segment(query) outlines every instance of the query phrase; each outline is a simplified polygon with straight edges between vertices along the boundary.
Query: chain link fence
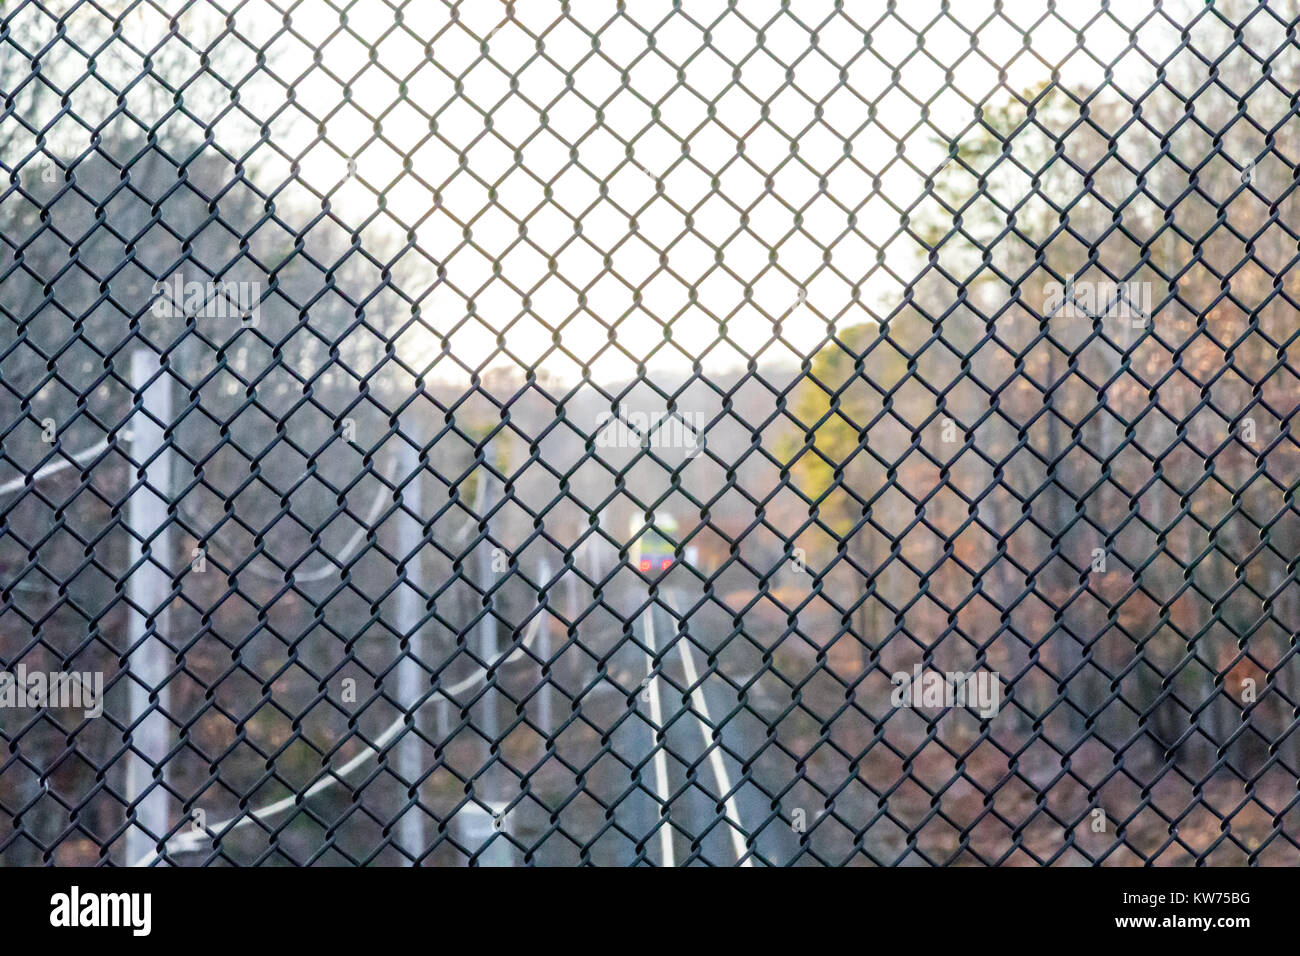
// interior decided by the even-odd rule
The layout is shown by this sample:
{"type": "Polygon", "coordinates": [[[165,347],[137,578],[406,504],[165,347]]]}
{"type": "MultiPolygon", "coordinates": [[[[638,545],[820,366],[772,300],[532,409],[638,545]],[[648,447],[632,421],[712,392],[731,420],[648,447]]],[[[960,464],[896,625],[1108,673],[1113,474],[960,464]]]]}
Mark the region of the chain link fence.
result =
{"type": "Polygon", "coordinates": [[[0,861],[10,865],[790,865],[1297,864],[1299,528],[1295,431],[1300,67],[1296,2],[692,0],[546,2],[5,0],[0,13],[0,738],[0,861]]]}

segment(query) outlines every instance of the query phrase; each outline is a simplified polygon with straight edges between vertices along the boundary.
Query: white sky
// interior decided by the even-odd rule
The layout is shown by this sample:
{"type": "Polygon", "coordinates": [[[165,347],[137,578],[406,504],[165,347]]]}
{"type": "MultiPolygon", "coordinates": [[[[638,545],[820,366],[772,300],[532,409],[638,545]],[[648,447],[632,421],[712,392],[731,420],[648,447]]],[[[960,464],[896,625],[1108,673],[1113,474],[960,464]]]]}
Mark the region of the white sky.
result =
{"type": "MultiPolygon", "coordinates": [[[[863,298],[886,309],[901,287],[875,264],[879,245],[886,265],[905,276],[915,270],[917,249],[907,237],[893,238],[900,218],[883,197],[908,206],[925,190],[922,178],[894,159],[899,136],[909,161],[929,171],[946,155],[929,127],[907,133],[919,120],[919,108],[902,93],[932,97],[931,123],[953,137],[973,119],[968,99],[1005,101],[994,65],[972,54],[955,67],[953,87],[945,89],[944,69],[970,49],[970,38],[951,18],[926,27],[939,13],[939,0],[909,0],[883,22],[883,2],[845,4],[854,21],[873,32],[869,51],[860,30],[842,19],[820,30],[817,48],[794,18],[784,16],[767,28],[761,50],[753,26],[780,14],[780,0],[746,0],[711,29],[711,51],[698,28],[663,0],[639,0],[627,9],[643,29],[660,23],[650,55],[644,33],[617,13],[613,0],[574,0],[570,20],[545,33],[561,15],[558,2],[519,0],[515,22],[504,23],[500,0],[463,3],[457,25],[443,2],[413,0],[400,11],[407,30],[396,29],[394,8],[383,0],[360,0],[348,9],[348,25],[360,38],[339,33],[340,14],[324,0],[304,0],[290,14],[297,34],[271,40],[284,16],[270,0],[251,0],[236,13],[237,30],[255,44],[268,43],[267,68],[240,88],[243,105],[267,117],[286,103],[284,80],[302,75],[292,93],[305,112],[321,118],[344,102],[342,86],[312,64],[313,46],[324,44],[323,67],[352,84],[352,103],[326,121],[325,142],[317,141],[316,119],[275,123],[276,145],[301,159],[300,180],[322,192],[334,189],[333,208],[345,221],[360,222],[375,212],[378,196],[358,180],[386,189],[386,228],[398,238],[414,227],[420,247],[447,264],[450,282],[425,299],[424,320],[444,331],[463,321],[471,294],[479,316],[454,333],[453,352],[474,365],[494,351],[497,332],[516,319],[505,340],[522,362],[537,361],[552,343],[549,325],[564,324],[562,344],[584,359],[608,345],[607,323],[633,308],[618,328],[618,342],[634,356],[644,356],[663,340],[662,320],[673,318],[672,343],[651,364],[682,368],[699,355],[712,370],[744,364],[744,356],[720,340],[716,315],[731,315],[744,301],[743,282],[754,283],[753,302],[779,317],[807,297],[784,329],[790,348],[767,349],[763,360],[794,360],[825,336],[826,321],[852,303],[851,286],[822,267],[823,244],[841,273],[858,282],[874,268],[863,298]],[[655,102],[672,90],[680,66],[691,89],[671,92],[654,120],[648,106],[620,85],[619,69],[629,69],[632,89],[655,102]],[[495,199],[458,164],[461,149],[468,149],[468,168],[491,183],[511,170],[517,149],[525,168],[508,173],[495,199]],[[840,206],[822,197],[803,213],[803,232],[792,235],[793,211],[817,197],[819,174],[840,206]],[[545,204],[542,182],[565,169],[569,145],[576,142],[581,169],[564,170],[545,204]],[[722,93],[710,122],[707,101],[728,87],[733,69],[724,58],[740,62],[743,86],[722,93]],[[395,81],[370,65],[368,44],[376,44],[378,62],[408,84],[405,103],[395,81]],[[918,44],[907,24],[924,31],[924,50],[901,67],[897,85],[890,73],[918,44]],[[688,210],[707,198],[690,236],[674,202],[688,210]],[[621,140],[634,140],[635,163],[606,179],[626,155],[621,140]],[[654,194],[653,175],[666,175],[663,196],[629,220],[654,194]],[[422,113],[437,113],[441,140],[431,139],[422,113]],[[528,31],[543,36],[546,57],[524,67],[538,45],[528,31]],[[741,208],[755,203],[747,233],[738,234],[741,208]],[[373,119],[380,120],[389,145],[371,142],[373,119]],[[715,268],[713,244],[740,282],[715,268]],[[520,241],[515,220],[527,217],[531,246],[520,241]],[[354,155],[357,178],[347,181],[348,160],[329,144],[354,155]],[[792,137],[809,168],[788,162],[792,137]],[[592,205],[576,242],[572,217],[592,205]],[[676,137],[688,137],[693,161],[683,162],[676,137]],[[846,138],[865,170],[843,161],[846,138]],[[600,57],[577,24],[600,34],[600,57]],[[855,235],[841,206],[859,207],[855,235]],[[479,38],[488,36],[489,53],[499,66],[480,58],[479,38]],[[529,293],[532,314],[519,317],[525,306],[512,285],[529,293]],[[472,104],[493,110],[491,133],[472,104]],[[787,66],[795,62],[795,89],[783,88],[787,66]],[[442,187],[442,208],[419,180],[442,187]],[[462,245],[467,222],[474,241],[487,255],[462,245]],[[761,126],[759,101],[777,92],[761,126]],[[820,123],[810,96],[828,98],[820,123]],[[586,310],[571,318],[579,304],[576,288],[586,289],[586,310]],[[736,162],[738,132],[750,162],[736,162]],[[769,266],[772,246],[788,278],[769,266]],[[584,98],[606,110],[603,127],[584,98]],[[721,196],[710,196],[709,176],[717,174],[721,196]],[[541,130],[538,109],[549,104],[547,130],[541,130]],[[766,175],[773,175],[775,196],[763,194],[766,175]],[[633,286],[643,283],[641,308],[635,308],[633,286]],[[559,276],[549,275],[546,256],[555,256],[559,276]],[[460,95],[447,72],[464,75],[460,95]],[[421,41],[434,37],[430,63],[421,41]],[[864,100],[878,100],[874,123],[864,100]]],[[[1064,81],[1095,86],[1127,43],[1127,29],[1108,17],[1087,29],[1085,55],[1074,32],[1097,14],[1097,0],[1070,3],[1032,33],[1031,52],[1050,63],[1065,61],[1064,81]]],[[[979,31],[980,51],[1008,71],[1007,86],[1020,91],[1046,82],[1050,71],[1022,44],[1045,5],[1035,0],[1005,0],[1003,17],[979,31]]],[[[772,339],[772,322],[751,304],[728,318],[727,333],[741,350],[758,351],[772,339]]],[[[224,77],[255,68],[252,52],[227,39],[213,64],[224,77]]],[[[186,35],[200,47],[223,28],[214,6],[184,19],[186,35]]],[[[960,0],[950,16],[971,31],[992,14],[992,0],[960,0]]],[[[835,11],[827,0],[793,0],[789,10],[806,24],[818,24],[835,11]]],[[[694,0],[684,6],[696,23],[707,24],[727,11],[724,0],[694,0]]],[[[635,365],[609,351],[594,367],[598,378],[625,378],[635,365]]],[[[191,110],[216,115],[229,101],[214,83],[210,95],[187,97],[191,110]]],[[[256,127],[234,119],[217,127],[225,142],[256,142],[256,127]]],[[[1169,35],[1153,26],[1141,33],[1147,54],[1162,57],[1169,35]]],[[[289,176],[286,164],[273,159],[255,177],[266,188],[289,176]]],[[[142,13],[136,29],[155,37],[167,32],[163,18],[142,13]]],[[[1137,84],[1147,70],[1130,54],[1116,74],[1137,84]]],[[[561,374],[576,374],[576,366],[557,355],[546,364],[561,374]]],[[[841,325],[869,317],[854,304],[841,325]]],[[[1148,5],[1132,4],[1131,23],[1151,11],[1148,5]]]]}

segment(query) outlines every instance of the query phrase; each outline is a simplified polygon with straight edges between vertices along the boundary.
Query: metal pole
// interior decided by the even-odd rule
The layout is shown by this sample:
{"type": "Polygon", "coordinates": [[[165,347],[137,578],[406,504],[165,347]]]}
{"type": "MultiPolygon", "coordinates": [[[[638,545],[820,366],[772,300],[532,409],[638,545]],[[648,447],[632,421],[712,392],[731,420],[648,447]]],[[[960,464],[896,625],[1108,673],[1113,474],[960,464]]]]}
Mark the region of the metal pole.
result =
{"type": "MultiPolygon", "coordinates": [[[[423,468],[419,461],[417,449],[404,439],[400,444],[394,482],[407,482],[398,493],[406,510],[398,512],[396,554],[399,562],[405,562],[404,580],[397,589],[396,630],[408,639],[408,648],[397,668],[398,700],[412,720],[397,751],[398,776],[410,787],[417,787],[423,772],[423,746],[417,733],[419,702],[422,693],[428,685],[426,673],[420,662],[423,658],[423,639],[419,629],[424,612],[422,561],[423,534],[421,521],[423,468]]],[[[425,811],[413,804],[404,813],[398,826],[398,843],[410,856],[418,858],[425,850],[425,811]]]]}
{"type": "MultiPolygon", "coordinates": [[[[467,804],[458,814],[462,844],[472,853],[478,853],[495,837],[489,848],[477,859],[480,866],[510,866],[513,861],[510,844],[499,833],[506,828],[506,821],[501,817],[505,804],[491,798],[485,776],[480,777],[478,802],[491,809],[486,810],[474,803],[467,804]]],[[[488,596],[485,600],[484,615],[479,624],[479,656],[485,666],[492,667],[500,656],[498,623],[492,612],[494,598],[488,596]]],[[[481,767],[487,768],[492,759],[491,744],[497,741],[500,733],[497,694],[489,689],[481,700],[481,717],[477,725],[480,732],[486,739],[481,767]]],[[[497,584],[498,572],[493,569],[493,551],[497,546],[490,539],[478,543],[476,551],[476,568],[479,588],[486,594],[497,584]]],[[[494,462],[494,443],[489,442],[485,448],[483,467],[480,480],[485,483],[479,496],[482,518],[490,512],[495,502],[495,484],[488,466],[494,462]]],[[[491,522],[487,521],[487,538],[491,538],[491,522]]]]}
{"type": "MultiPolygon", "coordinates": [[[[479,655],[484,664],[489,667],[496,662],[500,652],[499,647],[498,623],[493,611],[494,598],[490,596],[485,599],[484,614],[479,626],[479,655]]],[[[493,568],[493,551],[496,546],[489,540],[485,540],[478,545],[476,557],[479,587],[486,595],[497,583],[498,574],[493,568]]],[[[483,716],[480,726],[483,735],[494,742],[499,734],[499,724],[496,704],[498,699],[493,691],[483,697],[483,716]]],[[[481,497],[483,515],[487,515],[495,503],[495,488],[490,474],[485,468],[481,479],[485,483],[481,497]]],[[[486,538],[491,538],[491,521],[487,525],[486,538]]]]}
{"type": "Polygon", "coordinates": [[[164,428],[173,424],[170,376],[160,368],[157,353],[141,347],[131,355],[131,384],[141,406],[130,421],[131,457],[141,472],[127,504],[131,573],[127,587],[129,606],[127,633],[128,638],[129,710],[132,748],[127,761],[126,793],[136,813],[136,822],[127,832],[127,854],[131,862],[150,854],[169,828],[169,796],[163,785],[162,770],[169,744],[169,690],[166,683],[171,652],[159,635],[166,633],[172,537],[166,510],[171,497],[172,452],[164,437],[164,428]],[[156,705],[149,699],[156,693],[156,705]]]}
{"type": "MultiPolygon", "coordinates": [[[[552,690],[549,679],[543,683],[538,692],[538,723],[548,736],[553,732],[553,713],[552,690]]],[[[537,658],[546,664],[551,655],[551,627],[552,619],[549,611],[544,611],[546,617],[539,625],[537,658]]],[[[550,580],[551,572],[549,561],[544,557],[539,560],[537,574],[539,586],[550,580]]],[[[543,759],[545,745],[543,744],[543,759]]]]}

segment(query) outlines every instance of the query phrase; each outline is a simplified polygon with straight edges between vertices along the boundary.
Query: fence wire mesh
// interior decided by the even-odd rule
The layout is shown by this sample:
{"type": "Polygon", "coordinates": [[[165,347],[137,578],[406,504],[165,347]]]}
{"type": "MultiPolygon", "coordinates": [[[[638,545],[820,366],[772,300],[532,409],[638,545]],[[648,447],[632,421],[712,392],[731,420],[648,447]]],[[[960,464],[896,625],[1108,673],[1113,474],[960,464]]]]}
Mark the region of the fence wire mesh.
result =
{"type": "Polygon", "coordinates": [[[520,2],[8,0],[0,4],[0,651],[0,860],[7,864],[287,865],[1296,864],[1300,516],[1296,509],[1299,8],[1293,3],[752,0],[520,2]]]}

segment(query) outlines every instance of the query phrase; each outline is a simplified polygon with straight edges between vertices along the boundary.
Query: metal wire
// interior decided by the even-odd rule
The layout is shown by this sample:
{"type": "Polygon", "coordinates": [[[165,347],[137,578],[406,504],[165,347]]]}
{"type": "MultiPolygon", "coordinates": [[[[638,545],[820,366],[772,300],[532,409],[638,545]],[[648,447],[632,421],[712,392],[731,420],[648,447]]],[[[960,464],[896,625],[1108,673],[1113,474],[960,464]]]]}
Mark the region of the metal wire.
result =
{"type": "Polygon", "coordinates": [[[0,11],[0,670],[0,862],[12,865],[1050,865],[1296,865],[1300,615],[1296,343],[1300,89],[1296,2],[926,2],[508,3],[288,0],[7,0],[0,11]]]}

